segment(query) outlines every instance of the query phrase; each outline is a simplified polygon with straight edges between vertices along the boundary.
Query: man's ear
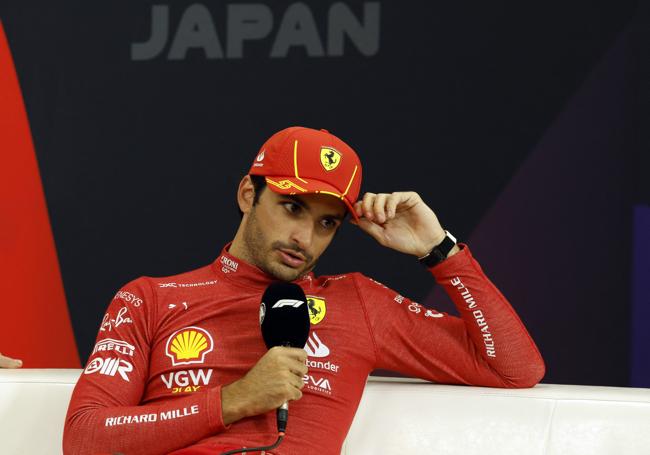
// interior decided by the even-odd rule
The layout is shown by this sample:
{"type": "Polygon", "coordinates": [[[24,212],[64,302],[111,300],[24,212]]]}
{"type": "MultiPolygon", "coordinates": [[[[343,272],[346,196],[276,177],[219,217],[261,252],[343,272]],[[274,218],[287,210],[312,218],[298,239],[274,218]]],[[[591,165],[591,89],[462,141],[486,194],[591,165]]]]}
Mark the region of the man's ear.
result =
{"type": "Polygon", "coordinates": [[[237,193],[237,199],[238,205],[241,211],[245,214],[249,212],[253,206],[255,197],[255,189],[249,175],[245,175],[240,182],[237,193]]]}

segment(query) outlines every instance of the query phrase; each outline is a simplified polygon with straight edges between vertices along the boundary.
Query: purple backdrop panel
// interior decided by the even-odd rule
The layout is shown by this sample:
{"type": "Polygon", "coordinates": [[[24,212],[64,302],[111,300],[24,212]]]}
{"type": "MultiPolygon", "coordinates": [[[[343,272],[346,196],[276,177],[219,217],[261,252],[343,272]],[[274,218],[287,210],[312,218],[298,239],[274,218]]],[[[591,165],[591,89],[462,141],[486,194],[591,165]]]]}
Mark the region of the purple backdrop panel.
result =
{"type": "MultiPolygon", "coordinates": [[[[631,241],[624,233],[631,232],[632,203],[628,190],[629,175],[627,151],[624,138],[626,98],[625,83],[625,52],[628,35],[623,33],[547,131],[468,240],[469,245],[488,275],[510,300],[536,341],[547,364],[546,382],[628,386],[629,273],[631,241]]],[[[423,303],[440,308],[444,293],[438,286],[423,303]]]]}
{"type": "Polygon", "coordinates": [[[634,248],[633,271],[632,320],[631,325],[632,329],[631,346],[632,357],[631,372],[631,385],[635,387],[650,387],[650,332],[647,327],[650,320],[650,206],[636,206],[634,214],[634,248]]]}

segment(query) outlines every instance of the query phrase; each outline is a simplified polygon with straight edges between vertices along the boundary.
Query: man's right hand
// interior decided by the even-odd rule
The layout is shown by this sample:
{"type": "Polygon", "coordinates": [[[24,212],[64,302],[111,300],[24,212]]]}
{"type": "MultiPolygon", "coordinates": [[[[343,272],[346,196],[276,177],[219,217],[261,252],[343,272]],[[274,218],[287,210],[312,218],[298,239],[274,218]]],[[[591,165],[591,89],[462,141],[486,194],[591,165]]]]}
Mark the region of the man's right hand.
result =
{"type": "Polygon", "coordinates": [[[301,390],[304,386],[303,377],[308,371],[306,364],[307,354],[303,349],[284,347],[274,347],[267,352],[244,377],[222,388],[222,411],[223,421],[227,425],[245,417],[261,414],[280,407],[285,401],[298,400],[303,396],[301,390]]]}

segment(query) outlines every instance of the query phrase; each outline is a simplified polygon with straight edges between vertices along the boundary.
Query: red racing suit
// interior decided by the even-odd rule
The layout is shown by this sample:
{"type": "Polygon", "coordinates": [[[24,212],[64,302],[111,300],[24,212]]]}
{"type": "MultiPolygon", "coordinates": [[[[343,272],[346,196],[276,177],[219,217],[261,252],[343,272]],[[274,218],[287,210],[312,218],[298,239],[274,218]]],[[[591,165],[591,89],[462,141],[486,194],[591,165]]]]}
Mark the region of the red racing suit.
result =
{"type": "MultiPolygon", "coordinates": [[[[122,453],[127,454],[161,454],[189,446],[250,447],[270,445],[277,437],[275,411],[237,421],[226,427],[221,414],[221,387],[243,377],[267,351],[259,330],[259,310],[262,293],[273,278],[253,266],[229,255],[226,248],[215,262],[200,269],[167,278],[140,277],[116,293],[102,321],[94,350],[75,388],[67,414],[63,442],[64,454],[122,453]]],[[[544,363],[532,339],[506,299],[487,278],[465,244],[461,251],[429,270],[451,298],[460,312],[460,318],[428,309],[359,273],[319,277],[309,274],[296,281],[307,294],[312,328],[306,347],[309,368],[302,399],[291,403],[286,438],[272,454],[338,454],[354,417],[369,373],[375,369],[387,369],[441,383],[499,387],[532,387],[544,376],[544,363]]],[[[192,454],[191,447],[178,453],[192,454]]]]}

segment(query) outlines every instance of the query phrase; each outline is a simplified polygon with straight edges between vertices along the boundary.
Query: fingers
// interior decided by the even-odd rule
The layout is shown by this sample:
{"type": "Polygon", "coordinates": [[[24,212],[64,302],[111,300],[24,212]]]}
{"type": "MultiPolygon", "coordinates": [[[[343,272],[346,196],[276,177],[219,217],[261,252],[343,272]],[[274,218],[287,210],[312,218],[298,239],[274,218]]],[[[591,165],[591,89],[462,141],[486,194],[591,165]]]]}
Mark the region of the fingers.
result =
{"type": "Polygon", "coordinates": [[[384,224],[387,220],[386,205],[386,201],[389,196],[390,195],[383,193],[377,195],[374,199],[373,206],[373,214],[374,220],[379,224],[384,224]]]}
{"type": "Polygon", "coordinates": [[[369,192],[364,194],[361,200],[355,203],[355,208],[357,215],[378,224],[383,224],[394,218],[400,205],[406,203],[407,205],[415,193],[409,192],[382,193],[377,194],[369,192]]]}
{"type": "Polygon", "coordinates": [[[364,194],[362,200],[358,202],[360,209],[357,213],[360,217],[364,217],[368,220],[383,224],[386,220],[386,215],[384,207],[388,194],[383,193],[377,194],[368,192],[364,194]]]}
{"type": "Polygon", "coordinates": [[[373,215],[372,214],[372,210],[375,194],[370,192],[364,194],[362,200],[358,201],[357,204],[359,208],[357,212],[359,217],[364,217],[367,219],[371,220],[373,215]]]}
{"type": "Polygon", "coordinates": [[[303,362],[292,360],[290,360],[287,365],[288,370],[295,375],[296,375],[302,378],[308,371],[308,367],[304,361],[303,362]]]}
{"type": "Polygon", "coordinates": [[[387,198],[385,207],[386,215],[388,219],[393,219],[395,216],[397,211],[397,207],[400,201],[400,197],[397,193],[393,193],[387,198]]]}
{"type": "Polygon", "coordinates": [[[280,346],[275,346],[268,351],[273,354],[270,355],[276,355],[279,357],[284,357],[292,359],[304,363],[307,358],[307,354],[305,350],[300,348],[296,348],[280,346]]]}
{"type": "Polygon", "coordinates": [[[274,347],[269,351],[270,355],[276,358],[277,365],[275,367],[281,370],[286,370],[289,374],[287,378],[294,386],[300,389],[302,388],[302,377],[307,374],[308,368],[306,364],[307,354],[303,349],[283,347],[274,347]]]}
{"type": "Polygon", "coordinates": [[[13,359],[2,355],[1,353],[0,356],[0,368],[20,368],[22,365],[22,361],[17,359],[13,359]]]}

